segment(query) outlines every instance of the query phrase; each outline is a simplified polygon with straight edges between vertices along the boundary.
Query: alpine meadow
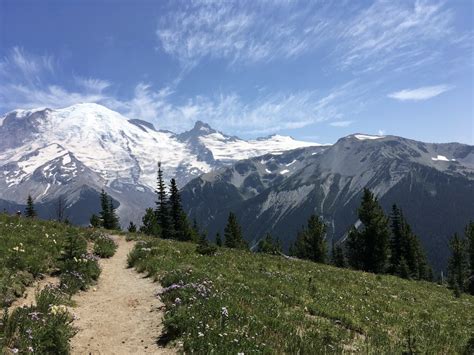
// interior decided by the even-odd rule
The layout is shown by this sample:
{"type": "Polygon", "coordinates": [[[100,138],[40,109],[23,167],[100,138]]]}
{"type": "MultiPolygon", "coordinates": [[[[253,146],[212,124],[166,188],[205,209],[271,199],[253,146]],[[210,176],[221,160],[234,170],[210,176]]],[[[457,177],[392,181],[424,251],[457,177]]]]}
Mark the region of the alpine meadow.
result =
{"type": "Polygon", "coordinates": [[[470,1],[418,0],[303,1],[257,0],[66,1],[0,0],[0,354],[316,354],[474,354],[474,65],[474,3],[470,1]]]}

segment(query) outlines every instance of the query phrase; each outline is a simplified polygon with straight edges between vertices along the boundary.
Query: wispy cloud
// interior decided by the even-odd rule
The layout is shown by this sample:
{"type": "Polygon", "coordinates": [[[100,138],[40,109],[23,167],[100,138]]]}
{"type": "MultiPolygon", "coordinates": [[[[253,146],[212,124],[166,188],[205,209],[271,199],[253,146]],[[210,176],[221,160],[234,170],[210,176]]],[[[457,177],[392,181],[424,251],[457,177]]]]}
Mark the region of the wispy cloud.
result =
{"type": "Polygon", "coordinates": [[[435,86],[430,86],[422,87],[415,89],[406,89],[389,94],[388,97],[394,99],[401,101],[421,101],[430,99],[450,90],[454,88],[453,86],[445,85],[437,85],[435,86]]]}
{"type": "Polygon", "coordinates": [[[443,49],[456,42],[452,27],[453,13],[441,3],[422,1],[395,1],[375,0],[368,8],[356,2],[331,2],[281,1],[257,2],[244,0],[236,2],[205,1],[177,2],[179,6],[160,20],[156,33],[163,50],[167,53],[178,58],[185,67],[191,67],[205,58],[227,59],[230,64],[266,62],[298,57],[307,53],[320,51],[322,57],[328,57],[327,65],[346,70],[368,71],[381,70],[389,66],[395,67],[420,66],[435,60],[443,49]],[[437,43],[437,50],[433,50],[433,43],[437,43]]]}
{"type": "Polygon", "coordinates": [[[328,124],[334,127],[346,127],[350,126],[353,122],[354,121],[333,121],[335,122],[331,122],[328,124]]]}
{"type": "Polygon", "coordinates": [[[98,102],[106,98],[104,91],[111,84],[105,81],[91,78],[86,78],[76,77],[75,82],[77,86],[76,90],[67,89],[60,85],[55,75],[57,64],[52,56],[41,56],[29,54],[19,47],[15,47],[10,50],[8,54],[0,60],[0,107],[5,108],[64,107],[80,102],[98,102]]]}

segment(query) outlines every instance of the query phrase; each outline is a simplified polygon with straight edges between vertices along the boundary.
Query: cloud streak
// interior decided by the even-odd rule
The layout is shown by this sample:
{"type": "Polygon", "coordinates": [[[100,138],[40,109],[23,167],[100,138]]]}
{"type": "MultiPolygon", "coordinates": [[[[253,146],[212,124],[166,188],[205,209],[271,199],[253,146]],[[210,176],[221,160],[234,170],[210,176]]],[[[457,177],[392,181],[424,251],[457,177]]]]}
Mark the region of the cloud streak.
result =
{"type": "Polygon", "coordinates": [[[430,99],[442,94],[454,88],[453,86],[445,85],[437,85],[435,86],[430,86],[422,87],[415,89],[406,89],[391,93],[387,96],[390,98],[401,101],[422,101],[430,99]]]}

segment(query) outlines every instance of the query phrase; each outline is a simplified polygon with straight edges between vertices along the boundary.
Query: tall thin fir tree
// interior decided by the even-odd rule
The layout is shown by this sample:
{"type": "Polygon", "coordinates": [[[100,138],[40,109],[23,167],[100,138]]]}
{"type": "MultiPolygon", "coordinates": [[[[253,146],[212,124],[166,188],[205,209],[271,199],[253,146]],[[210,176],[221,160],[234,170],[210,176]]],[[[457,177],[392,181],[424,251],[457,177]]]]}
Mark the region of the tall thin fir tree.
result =
{"type": "Polygon", "coordinates": [[[309,217],[308,221],[307,228],[298,233],[294,248],[297,257],[310,260],[315,262],[324,263],[326,262],[327,249],[325,237],[326,233],[326,226],[320,217],[313,214],[309,217]]]}
{"type": "Polygon", "coordinates": [[[332,264],[337,267],[344,268],[346,267],[346,263],[343,248],[342,249],[341,243],[336,243],[333,239],[332,244],[332,251],[331,249],[332,255],[332,264]]]}
{"type": "Polygon", "coordinates": [[[230,212],[228,218],[227,224],[225,228],[224,233],[225,240],[224,245],[229,248],[248,249],[247,243],[244,239],[242,234],[241,227],[238,222],[236,215],[232,212],[230,212]]]}
{"type": "Polygon", "coordinates": [[[106,229],[111,229],[111,224],[112,226],[110,212],[109,199],[108,195],[105,191],[104,189],[101,190],[100,199],[101,210],[100,214],[101,226],[106,229]]]}
{"type": "Polygon", "coordinates": [[[366,271],[376,273],[382,273],[386,271],[387,263],[389,255],[389,239],[390,235],[389,222],[383,211],[376,197],[369,189],[364,188],[361,204],[358,210],[358,215],[363,227],[361,230],[352,229],[349,233],[348,249],[349,259],[353,267],[366,271]]]}
{"type": "Polygon", "coordinates": [[[108,204],[110,223],[109,221],[110,228],[108,229],[119,230],[120,230],[120,227],[119,218],[116,213],[116,209],[113,204],[113,201],[111,197],[109,197],[109,204],[108,204]]]}
{"type": "Polygon", "coordinates": [[[171,221],[173,238],[184,241],[188,241],[192,239],[192,235],[186,213],[184,211],[182,206],[180,194],[174,177],[170,182],[169,212],[171,221]]]}
{"type": "Polygon", "coordinates": [[[162,238],[168,239],[172,237],[172,231],[168,207],[168,198],[166,188],[163,177],[163,172],[161,168],[161,162],[158,162],[157,184],[157,188],[156,193],[158,198],[156,202],[156,211],[157,221],[159,225],[161,230],[161,234],[162,238]]]}
{"type": "Polygon", "coordinates": [[[31,196],[32,195],[28,195],[27,201],[27,205],[25,211],[25,216],[30,218],[34,218],[37,216],[36,211],[34,206],[34,202],[31,196]]]}
{"type": "Polygon", "coordinates": [[[472,295],[474,295],[474,221],[470,221],[470,223],[466,226],[465,233],[466,238],[468,246],[469,262],[469,276],[467,284],[467,291],[472,295]]]}
{"type": "Polygon", "coordinates": [[[468,278],[469,269],[469,262],[466,245],[466,241],[462,238],[459,237],[456,232],[449,242],[451,253],[450,258],[448,262],[448,284],[453,290],[456,296],[459,296],[461,292],[465,291],[465,284],[468,278]]]}
{"type": "Polygon", "coordinates": [[[215,241],[217,246],[221,247],[222,245],[222,240],[221,236],[219,232],[217,232],[216,235],[215,241]]]}

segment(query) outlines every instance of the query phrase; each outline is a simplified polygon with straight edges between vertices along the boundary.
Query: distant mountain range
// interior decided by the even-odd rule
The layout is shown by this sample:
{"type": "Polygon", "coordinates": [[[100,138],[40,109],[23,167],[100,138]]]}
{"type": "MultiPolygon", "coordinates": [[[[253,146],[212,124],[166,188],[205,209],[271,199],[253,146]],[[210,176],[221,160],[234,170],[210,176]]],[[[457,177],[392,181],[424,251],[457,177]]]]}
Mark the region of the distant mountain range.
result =
{"type": "Polygon", "coordinates": [[[328,240],[342,241],[351,225],[358,224],[357,212],[363,188],[367,187],[374,191],[388,213],[393,202],[402,207],[415,232],[419,236],[436,271],[446,267],[448,252],[447,242],[454,232],[461,232],[470,219],[474,220],[474,147],[457,143],[441,144],[430,144],[393,136],[375,136],[355,134],[342,138],[332,146],[309,147],[278,154],[270,154],[237,162],[232,166],[208,173],[189,182],[181,192],[186,210],[200,221],[211,236],[223,230],[229,210],[235,212],[251,245],[255,245],[268,231],[280,239],[286,248],[294,241],[297,232],[306,222],[311,213],[321,214],[328,226],[328,240]]]}
{"type": "Polygon", "coordinates": [[[191,217],[195,217],[212,236],[223,229],[229,210],[236,213],[251,244],[255,244],[267,231],[278,237],[287,248],[312,212],[321,215],[328,225],[328,240],[342,240],[351,224],[358,223],[356,215],[363,187],[374,190],[387,212],[393,202],[400,205],[427,250],[431,263],[439,270],[447,266],[447,239],[455,232],[461,232],[470,219],[474,219],[474,147],[458,143],[440,144],[424,143],[399,137],[356,134],[342,138],[332,146],[299,141],[286,136],[275,135],[248,141],[219,132],[202,122],[197,122],[192,130],[180,134],[156,129],[150,122],[131,120],[98,104],[80,104],[62,109],[15,110],[0,117],[0,208],[11,212],[24,206],[29,193],[34,198],[41,217],[54,219],[59,199],[64,198],[67,208],[65,213],[73,223],[87,224],[91,214],[99,210],[99,193],[102,188],[115,200],[123,226],[131,220],[139,223],[145,207],[154,206],[157,164],[162,161],[166,180],[175,177],[182,189],[183,202],[191,217]]]}
{"type": "Polygon", "coordinates": [[[238,160],[269,153],[280,153],[294,148],[317,145],[316,143],[296,141],[290,137],[276,135],[260,139],[247,141],[219,132],[202,122],[197,122],[192,130],[179,134],[167,131],[156,130],[151,123],[139,120],[131,120],[99,104],[79,104],[67,108],[55,110],[50,109],[16,110],[0,117],[0,208],[11,211],[22,207],[29,193],[34,198],[41,216],[47,218],[54,217],[54,207],[61,196],[65,197],[68,208],[67,214],[73,222],[81,224],[87,223],[91,213],[99,209],[97,193],[103,188],[110,194],[119,206],[118,211],[122,224],[126,225],[130,220],[139,221],[146,206],[153,206],[158,161],[162,162],[166,180],[175,177],[180,187],[199,175],[233,163],[238,160]]]}

